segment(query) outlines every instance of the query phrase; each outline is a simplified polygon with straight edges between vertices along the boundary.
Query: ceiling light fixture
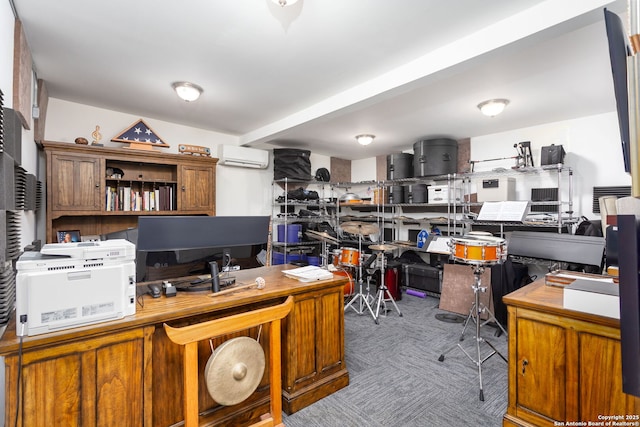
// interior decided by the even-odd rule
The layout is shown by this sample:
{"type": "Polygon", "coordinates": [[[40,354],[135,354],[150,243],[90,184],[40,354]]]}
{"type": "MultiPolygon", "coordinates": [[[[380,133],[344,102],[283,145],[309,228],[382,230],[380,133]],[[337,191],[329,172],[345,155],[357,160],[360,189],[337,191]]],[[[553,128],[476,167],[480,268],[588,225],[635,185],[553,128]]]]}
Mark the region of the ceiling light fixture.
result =
{"type": "Polygon", "coordinates": [[[490,99],[492,100],[485,101],[481,103],[477,106],[484,115],[491,117],[493,117],[501,113],[510,102],[508,99],[490,99]]]}
{"type": "Polygon", "coordinates": [[[292,5],[298,1],[296,0],[272,0],[274,3],[282,7],[290,5],[292,5]]]}
{"type": "Polygon", "coordinates": [[[364,146],[371,144],[375,137],[375,135],[367,134],[360,134],[355,137],[358,143],[364,146]]]}
{"type": "Polygon", "coordinates": [[[199,86],[192,83],[186,82],[174,82],[172,85],[178,96],[185,101],[190,102],[197,100],[204,90],[199,86]]]}

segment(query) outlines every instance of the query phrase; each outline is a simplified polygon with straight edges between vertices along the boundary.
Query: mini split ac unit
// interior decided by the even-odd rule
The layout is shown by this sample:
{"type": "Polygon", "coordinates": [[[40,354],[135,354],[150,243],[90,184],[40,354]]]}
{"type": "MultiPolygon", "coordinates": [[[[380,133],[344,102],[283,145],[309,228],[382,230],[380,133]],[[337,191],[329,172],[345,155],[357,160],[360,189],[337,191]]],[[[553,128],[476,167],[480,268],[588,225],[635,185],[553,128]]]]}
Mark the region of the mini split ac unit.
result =
{"type": "Polygon", "coordinates": [[[218,154],[219,160],[218,164],[222,165],[243,167],[265,169],[269,163],[269,151],[239,146],[225,145],[220,145],[218,148],[218,154]]]}

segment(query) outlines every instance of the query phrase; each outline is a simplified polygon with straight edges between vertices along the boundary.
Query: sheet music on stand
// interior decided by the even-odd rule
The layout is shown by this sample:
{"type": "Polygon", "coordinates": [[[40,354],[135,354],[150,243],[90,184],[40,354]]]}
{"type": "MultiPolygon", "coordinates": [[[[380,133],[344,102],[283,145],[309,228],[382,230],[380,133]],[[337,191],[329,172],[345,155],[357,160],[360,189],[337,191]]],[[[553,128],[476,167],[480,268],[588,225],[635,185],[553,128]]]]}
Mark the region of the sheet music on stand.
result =
{"type": "Polygon", "coordinates": [[[478,221],[493,221],[516,222],[522,222],[526,216],[529,202],[527,201],[503,201],[501,202],[484,202],[480,211],[476,219],[478,221]]]}
{"type": "Polygon", "coordinates": [[[430,253],[451,254],[450,239],[449,237],[440,236],[436,236],[428,245],[426,251],[430,253]]]}
{"type": "Polygon", "coordinates": [[[291,278],[296,279],[302,282],[311,282],[315,281],[332,279],[334,274],[327,270],[318,266],[306,266],[298,268],[289,270],[284,270],[283,272],[286,276],[291,278]]]}

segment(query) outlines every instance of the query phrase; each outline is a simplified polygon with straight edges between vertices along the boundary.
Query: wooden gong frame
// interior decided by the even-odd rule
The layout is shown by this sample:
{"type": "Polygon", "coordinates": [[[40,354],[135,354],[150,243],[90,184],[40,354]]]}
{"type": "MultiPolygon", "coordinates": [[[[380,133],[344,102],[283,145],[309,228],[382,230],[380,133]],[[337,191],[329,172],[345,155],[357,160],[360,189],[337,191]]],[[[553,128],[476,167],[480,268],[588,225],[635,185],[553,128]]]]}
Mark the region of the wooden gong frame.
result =
{"type": "Polygon", "coordinates": [[[184,346],[183,370],[184,376],[184,405],[185,427],[195,427],[199,425],[198,406],[198,342],[212,337],[240,331],[263,324],[268,323],[270,328],[270,354],[268,359],[270,380],[270,413],[263,415],[259,422],[253,424],[254,427],[264,427],[283,426],[282,419],[281,362],[281,320],[288,315],[293,306],[293,297],[289,296],[285,302],[279,305],[256,310],[196,324],[180,328],[174,328],[164,323],[164,329],[168,337],[172,342],[184,346]]]}

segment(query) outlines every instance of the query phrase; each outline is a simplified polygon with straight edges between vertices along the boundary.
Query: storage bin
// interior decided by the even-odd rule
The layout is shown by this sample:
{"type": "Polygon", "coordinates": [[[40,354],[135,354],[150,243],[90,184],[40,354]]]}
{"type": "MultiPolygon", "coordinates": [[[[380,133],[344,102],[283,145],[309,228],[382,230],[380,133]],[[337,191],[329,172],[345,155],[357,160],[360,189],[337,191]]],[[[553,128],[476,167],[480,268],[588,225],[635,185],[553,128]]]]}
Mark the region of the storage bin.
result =
{"type": "Polygon", "coordinates": [[[288,254],[285,262],[285,257],[283,253],[273,251],[272,262],[273,265],[282,264],[287,264],[292,262],[301,261],[306,261],[306,254],[294,253],[288,254]]]}
{"type": "Polygon", "coordinates": [[[428,193],[428,204],[443,204],[456,202],[457,203],[462,203],[462,189],[458,187],[454,189],[449,187],[451,186],[444,184],[446,185],[435,185],[429,186],[427,191],[428,193]],[[452,196],[453,193],[456,196],[452,196]]]}
{"type": "Polygon", "coordinates": [[[285,242],[286,237],[286,243],[299,243],[301,240],[302,228],[302,224],[287,224],[289,225],[281,224],[277,225],[278,237],[278,242],[285,242]]]}

